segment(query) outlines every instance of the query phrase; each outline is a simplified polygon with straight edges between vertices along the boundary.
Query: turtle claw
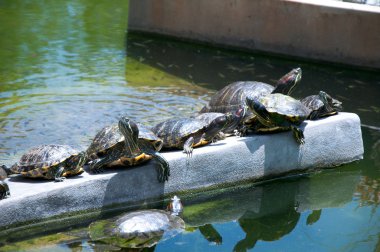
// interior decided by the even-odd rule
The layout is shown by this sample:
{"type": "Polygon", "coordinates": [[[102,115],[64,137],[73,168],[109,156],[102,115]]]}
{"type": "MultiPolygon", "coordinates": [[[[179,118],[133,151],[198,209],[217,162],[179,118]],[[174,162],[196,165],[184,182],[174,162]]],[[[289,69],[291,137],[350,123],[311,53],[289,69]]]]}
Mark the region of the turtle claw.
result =
{"type": "Polygon", "coordinates": [[[66,180],[66,177],[56,177],[55,180],[55,182],[62,182],[66,180]]]}
{"type": "Polygon", "coordinates": [[[183,151],[187,156],[187,158],[191,158],[193,153],[193,148],[189,146],[185,146],[183,151]]]}

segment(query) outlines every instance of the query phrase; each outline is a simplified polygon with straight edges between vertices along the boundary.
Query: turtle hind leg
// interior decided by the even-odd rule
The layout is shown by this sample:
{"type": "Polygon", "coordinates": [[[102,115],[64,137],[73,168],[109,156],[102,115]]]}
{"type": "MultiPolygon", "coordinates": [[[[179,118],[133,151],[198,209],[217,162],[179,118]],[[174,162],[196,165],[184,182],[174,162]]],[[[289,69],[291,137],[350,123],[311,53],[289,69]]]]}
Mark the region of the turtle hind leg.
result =
{"type": "Polygon", "coordinates": [[[291,129],[293,133],[293,135],[298,144],[304,144],[305,142],[305,140],[303,132],[301,129],[295,126],[291,126],[291,129]]]}

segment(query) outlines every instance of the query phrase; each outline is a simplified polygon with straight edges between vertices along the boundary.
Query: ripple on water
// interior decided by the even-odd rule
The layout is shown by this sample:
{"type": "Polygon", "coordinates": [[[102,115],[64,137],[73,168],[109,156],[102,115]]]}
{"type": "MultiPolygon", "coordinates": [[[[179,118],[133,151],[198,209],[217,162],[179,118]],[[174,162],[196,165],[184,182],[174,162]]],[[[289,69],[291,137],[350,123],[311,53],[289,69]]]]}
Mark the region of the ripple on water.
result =
{"type": "Polygon", "coordinates": [[[16,161],[23,152],[35,145],[52,143],[69,144],[80,149],[85,149],[97,131],[108,124],[116,122],[121,115],[126,115],[135,120],[147,125],[151,126],[162,120],[172,117],[179,117],[190,115],[198,110],[205,104],[204,93],[178,89],[178,87],[168,88],[136,88],[123,85],[108,86],[92,84],[86,86],[82,85],[58,88],[51,87],[43,88],[35,88],[31,90],[19,90],[15,92],[2,93],[0,100],[0,134],[2,141],[0,141],[0,162],[9,164],[16,161]]]}

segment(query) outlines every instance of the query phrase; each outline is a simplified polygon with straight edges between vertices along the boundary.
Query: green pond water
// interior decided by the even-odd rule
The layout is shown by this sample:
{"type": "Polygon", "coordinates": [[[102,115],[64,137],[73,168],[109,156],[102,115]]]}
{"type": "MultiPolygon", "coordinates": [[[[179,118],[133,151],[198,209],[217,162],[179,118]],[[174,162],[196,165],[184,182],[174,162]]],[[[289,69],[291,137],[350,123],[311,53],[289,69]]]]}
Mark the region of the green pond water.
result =
{"type": "MultiPolygon", "coordinates": [[[[5,0],[0,3],[0,164],[12,164],[31,146],[50,143],[69,144],[84,150],[97,131],[107,124],[115,122],[122,114],[147,125],[152,125],[166,118],[191,115],[204,105],[215,91],[236,80],[254,80],[272,83],[291,69],[300,66],[303,71],[303,79],[292,95],[300,98],[323,90],[344,102],[344,111],[357,113],[361,119],[365,152],[363,160],[336,168],[266,182],[183,196],[185,208],[183,218],[187,225],[186,232],[161,242],[150,250],[159,251],[380,251],[380,98],[380,72],[361,71],[338,66],[328,66],[290,59],[283,59],[186,43],[163,38],[127,33],[128,1],[47,1],[5,0]]],[[[87,237],[87,225],[96,219],[92,213],[82,216],[19,230],[0,237],[0,251],[98,251],[117,250],[117,248],[94,243],[87,237]]],[[[143,208],[164,208],[166,201],[143,205],[143,208]]],[[[101,214],[105,219],[121,213],[121,209],[101,214]]]]}

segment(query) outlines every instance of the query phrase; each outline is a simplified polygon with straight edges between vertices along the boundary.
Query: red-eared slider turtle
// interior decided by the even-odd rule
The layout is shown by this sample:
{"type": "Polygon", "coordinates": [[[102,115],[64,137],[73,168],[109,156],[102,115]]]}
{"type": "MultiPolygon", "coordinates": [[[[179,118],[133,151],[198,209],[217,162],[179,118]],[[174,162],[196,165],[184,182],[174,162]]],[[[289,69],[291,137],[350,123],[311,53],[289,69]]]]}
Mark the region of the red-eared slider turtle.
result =
{"type": "MultiPolygon", "coordinates": [[[[293,89],[300,80],[302,76],[302,72],[300,68],[297,68],[292,70],[288,73],[278,80],[275,87],[265,83],[253,81],[242,81],[231,83],[212,96],[209,104],[201,109],[200,113],[213,112],[224,113],[237,111],[240,108],[246,108],[246,97],[248,96],[258,99],[272,93],[280,93],[290,95],[293,89]]],[[[251,124],[252,114],[251,110],[247,110],[242,120],[247,124],[251,124]]]]}
{"type": "Polygon", "coordinates": [[[174,236],[185,230],[185,222],[175,213],[156,209],[150,210],[143,210],[131,212],[114,219],[97,221],[89,225],[89,235],[92,241],[96,242],[100,242],[123,248],[138,248],[151,247],[159,242],[174,236]]]}
{"type": "Polygon", "coordinates": [[[324,117],[337,114],[338,112],[342,110],[342,103],[339,101],[333,98],[325,92],[324,91],[320,91],[318,95],[313,95],[306,97],[301,100],[302,103],[311,110],[310,114],[308,118],[308,119],[313,120],[315,120],[324,117]]]}
{"type": "Polygon", "coordinates": [[[86,161],[85,154],[67,145],[61,145],[51,144],[49,145],[44,145],[33,147],[21,157],[19,161],[10,168],[11,172],[15,174],[20,174],[25,177],[36,178],[54,179],[56,181],[63,181],[68,176],[80,175],[84,171],[82,167],[86,161]]]}
{"type": "Polygon", "coordinates": [[[4,165],[0,166],[0,180],[3,180],[7,178],[9,173],[10,173],[10,172],[9,168],[4,165]]]}
{"type": "Polygon", "coordinates": [[[310,115],[310,110],[299,101],[289,96],[281,94],[270,94],[260,99],[247,97],[246,100],[248,106],[257,117],[258,120],[263,126],[257,125],[256,130],[260,132],[290,130],[292,130],[296,141],[300,144],[304,144],[304,137],[302,129],[298,126],[310,115]]]}
{"type": "Polygon", "coordinates": [[[10,196],[10,193],[8,184],[5,182],[0,180],[0,200],[1,200],[10,196]]]}
{"type": "Polygon", "coordinates": [[[234,123],[237,117],[231,114],[228,114],[217,117],[208,124],[203,121],[192,118],[186,118],[170,119],[160,123],[153,127],[152,130],[157,136],[163,140],[163,147],[168,149],[175,148],[182,149],[189,156],[191,156],[194,147],[202,146],[209,143],[213,141],[214,137],[221,131],[225,128],[234,123]]]}
{"type": "Polygon", "coordinates": [[[167,181],[170,174],[169,164],[159,152],[162,146],[162,140],[147,128],[142,125],[138,125],[134,122],[126,117],[122,117],[119,121],[119,123],[104,128],[98,132],[93,141],[86,152],[90,160],[93,160],[90,164],[90,170],[93,172],[101,172],[104,167],[121,166],[134,166],[150,160],[153,156],[159,163],[158,174],[158,180],[161,182],[167,181]]]}

